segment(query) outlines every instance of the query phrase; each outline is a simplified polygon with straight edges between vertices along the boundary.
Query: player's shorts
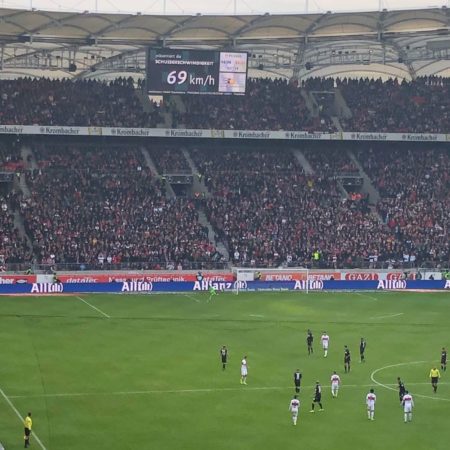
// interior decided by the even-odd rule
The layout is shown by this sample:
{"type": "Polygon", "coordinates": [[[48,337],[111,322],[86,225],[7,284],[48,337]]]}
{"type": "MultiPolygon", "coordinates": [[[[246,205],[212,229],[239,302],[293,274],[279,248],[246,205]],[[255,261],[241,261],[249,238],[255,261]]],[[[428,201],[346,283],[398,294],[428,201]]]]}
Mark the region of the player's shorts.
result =
{"type": "Polygon", "coordinates": [[[321,402],[321,394],[317,395],[315,395],[313,399],[313,402],[321,402]]]}
{"type": "Polygon", "coordinates": [[[322,346],[324,350],[327,350],[328,348],[328,344],[323,344],[322,346]]]}
{"type": "Polygon", "coordinates": [[[27,428],[24,428],[24,433],[26,437],[29,437],[31,433],[31,430],[27,428]]]}
{"type": "Polygon", "coordinates": [[[404,411],[405,413],[409,413],[412,412],[412,405],[405,405],[404,407],[404,411]]]}
{"type": "Polygon", "coordinates": [[[344,361],[345,364],[349,364],[351,361],[351,359],[349,358],[345,358],[344,361]]]}
{"type": "Polygon", "coordinates": [[[241,376],[247,376],[248,374],[248,372],[246,368],[241,368],[241,376]]]}
{"type": "Polygon", "coordinates": [[[298,410],[294,410],[290,412],[292,412],[292,417],[297,417],[298,415],[298,410]]]}
{"type": "Polygon", "coordinates": [[[339,383],[332,383],[331,386],[332,389],[339,389],[339,383]]]}
{"type": "Polygon", "coordinates": [[[437,384],[439,379],[438,377],[432,377],[431,379],[431,383],[433,384],[437,384]]]}
{"type": "Polygon", "coordinates": [[[446,361],[447,363],[446,359],[441,359],[441,365],[446,365],[446,361]]]}
{"type": "Polygon", "coordinates": [[[367,409],[370,411],[374,411],[375,407],[375,406],[374,402],[373,404],[369,404],[367,405],[367,409]]]}
{"type": "Polygon", "coordinates": [[[226,363],[227,361],[227,357],[225,356],[223,356],[221,357],[222,363],[226,363]]]}

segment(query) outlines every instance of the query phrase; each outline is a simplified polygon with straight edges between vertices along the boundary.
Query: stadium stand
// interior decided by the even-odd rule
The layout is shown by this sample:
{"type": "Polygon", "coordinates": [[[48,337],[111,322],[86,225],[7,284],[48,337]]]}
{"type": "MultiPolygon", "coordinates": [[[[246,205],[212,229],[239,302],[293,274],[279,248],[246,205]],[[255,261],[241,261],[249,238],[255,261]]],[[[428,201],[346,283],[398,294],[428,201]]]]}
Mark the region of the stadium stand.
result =
{"type": "Polygon", "coordinates": [[[155,163],[160,174],[170,174],[191,173],[191,169],[181,150],[175,146],[152,146],[147,148],[150,155],[155,163]]]}
{"type": "Polygon", "coordinates": [[[397,244],[397,251],[405,262],[422,263],[426,260],[429,265],[437,265],[448,266],[450,262],[450,243],[447,232],[450,228],[450,200],[448,195],[450,188],[450,156],[448,151],[432,148],[409,149],[392,145],[388,147],[359,150],[357,156],[364,168],[376,185],[381,195],[377,208],[387,226],[394,233],[397,244]]]}
{"type": "MultiPolygon", "coordinates": [[[[20,195],[12,191],[11,182],[4,182],[2,178],[2,183],[0,183],[0,270],[5,269],[5,264],[18,263],[29,261],[31,256],[26,238],[21,236],[14,222],[14,214],[19,208],[20,195]]],[[[0,172],[14,176],[23,169],[23,163],[12,141],[8,140],[5,144],[0,144],[0,172]]]]}
{"type": "Polygon", "coordinates": [[[220,236],[227,241],[234,264],[251,265],[262,267],[285,264],[298,266],[312,264],[312,253],[318,249],[322,256],[317,264],[321,267],[357,267],[369,261],[371,255],[376,255],[380,263],[394,257],[390,243],[395,238],[388,228],[370,212],[365,201],[354,201],[342,198],[335,180],[328,178],[324,172],[307,176],[289,151],[251,150],[242,148],[238,150],[192,151],[191,154],[213,195],[206,203],[208,217],[220,236]]]}
{"type": "MultiPolygon", "coordinates": [[[[273,130],[338,131],[331,119],[334,83],[341,92],[352,113],[351,119],[340,118],[344,131],[403,132],[439,133],[448,131],[450,122],[450,81],[441,77],[420,77],[411,82],[392,80],[347,79],[337,80],[314,78],[298,85],[281,79],[249,79],[247,96],[188,96],[183,99],[185,111],[170,109],[173,127],[216,129],[273,130]],[[313,92],[319,109],[316,113],[308,110],[302,91],[313,92]]],[[[146,112],[135,93],[135,87],[132,80],[120,78],[112,82],[28,79],[0,80],[0,123],[9,125],[24,124],[82,126],[156,127],[163,122],[163,117],[155,103],[151,112],[146,112]]]]}
{"type": "Polygon", "coordinates": [[[337,84],[353,114],[351,119],[343,121],[344,131],[410,132],[425,133],[443,133],[448,132],[450,125],[450,82],[448,78],[431,76],[429,77],[419,77],[415,80],[410,82],[393,79],[383,82],[381,80],[365,79],[354,80],[350,79],[337,80],[337,84]]]}
{"type": "Polygon", "coordinates": [[[26,229],[33,242],[34,251],[39,262],[51,265],[56,262],[62,267],[81,267],[110,268],[127,266],[137,268],[164,268],[168,265],[175,266],[185,266],[211,262],[217,256],[214,248],[208,240],[206,229],[198,223],[198,216],[192,201],[166,197],[164,186],[160,180],[152,178],[140,151],[133,148],[90,147],[84,148],[72,145],[63,147],[44,146],[34,149],[40,168],[29,173],[28,180],[33,197],[23,202],[21,207],[26,229]]]}
{"type": "Polygon", "coordinates": [[[248,79],[247,94],[243,96],[219,96],[215,97],[195,96],[189,96],[184,99],[186,112],[175,114],[174,123],[187,128],[262,130],[319,130],[326,131],[334,128],[331,122],[311,117],[300,89],[297,85],[281,79],[248,79]]]}
{"type": "Polygon", "coordinates": [[[155,127],[162,121],[157,107],[150,113],[145,112],[135,93],[132,79],[119,78],[109,83],[97,81],[84,80],[72,81],[67,79],[57,80],[22,78],[15,80],[0,80],[0,123],[8,125],[17,124],[32,125],[100,126],[136,127],[140,126],[155,127]]]}

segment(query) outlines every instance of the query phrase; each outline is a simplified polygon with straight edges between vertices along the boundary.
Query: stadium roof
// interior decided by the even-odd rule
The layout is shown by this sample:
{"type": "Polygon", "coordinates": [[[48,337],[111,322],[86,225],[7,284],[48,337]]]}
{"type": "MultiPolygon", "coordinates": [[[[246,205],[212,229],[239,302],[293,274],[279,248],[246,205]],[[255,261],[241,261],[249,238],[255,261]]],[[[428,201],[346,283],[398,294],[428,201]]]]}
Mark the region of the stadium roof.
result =
{"type": "Polygon", "coordinates": [[[31,74],[49,76],[104,77],[125,74],[142,74],[145,69],[145,48],[166,46],[171,47],[240,49],[250,52],[250,75],[292,76],[331,75],[363,72],[405,77],[433,73],[448,74],[450,54],[450,11],[446,7],[429,9],[356,13],[326,13],[322,14],[213,16],[207,15],[160,15],[83,13],[0,9],[0,77],[31,74]]]}

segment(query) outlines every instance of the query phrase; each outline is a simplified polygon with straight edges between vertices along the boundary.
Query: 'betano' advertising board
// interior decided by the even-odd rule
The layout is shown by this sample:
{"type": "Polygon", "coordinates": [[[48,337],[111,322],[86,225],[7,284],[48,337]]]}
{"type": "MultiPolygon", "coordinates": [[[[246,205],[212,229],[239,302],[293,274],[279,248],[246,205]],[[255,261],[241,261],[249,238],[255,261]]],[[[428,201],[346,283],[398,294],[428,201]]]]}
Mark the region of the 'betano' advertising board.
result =
{"type": "Polygon", "coordinates": [[[186,292],[203,292],[213,287],[220,291],[229,291],[233,290],[246,291],[278,291],[282,290],[291,291],[331,291],[398,290],[450,290],[450,280],[402,280],[398,279],[384,280],[304,280],[282,281],[214,281],[202,279],[194,281],[155,282],[142,280],[134,280],[93,283],[32,283],[0,284],[0,295],[22,294],[33,295],[51,295],[94,293],[143,293],[186,292]]]}

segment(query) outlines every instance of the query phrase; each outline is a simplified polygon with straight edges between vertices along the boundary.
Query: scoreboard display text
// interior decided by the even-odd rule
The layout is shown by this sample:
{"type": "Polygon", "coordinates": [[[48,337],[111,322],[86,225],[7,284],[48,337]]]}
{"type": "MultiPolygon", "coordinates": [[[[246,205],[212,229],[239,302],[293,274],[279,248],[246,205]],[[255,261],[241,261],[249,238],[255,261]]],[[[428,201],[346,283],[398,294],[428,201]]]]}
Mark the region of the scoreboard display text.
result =
{"type": "Polygon", "coordinates": [[[244,95],[246,90],[247,68],[247,52],[227,52],[196,50],[150,49],[147,54],[147,89],[149,93],[177,93],[200,94],[227,94],[244,95]]]}

